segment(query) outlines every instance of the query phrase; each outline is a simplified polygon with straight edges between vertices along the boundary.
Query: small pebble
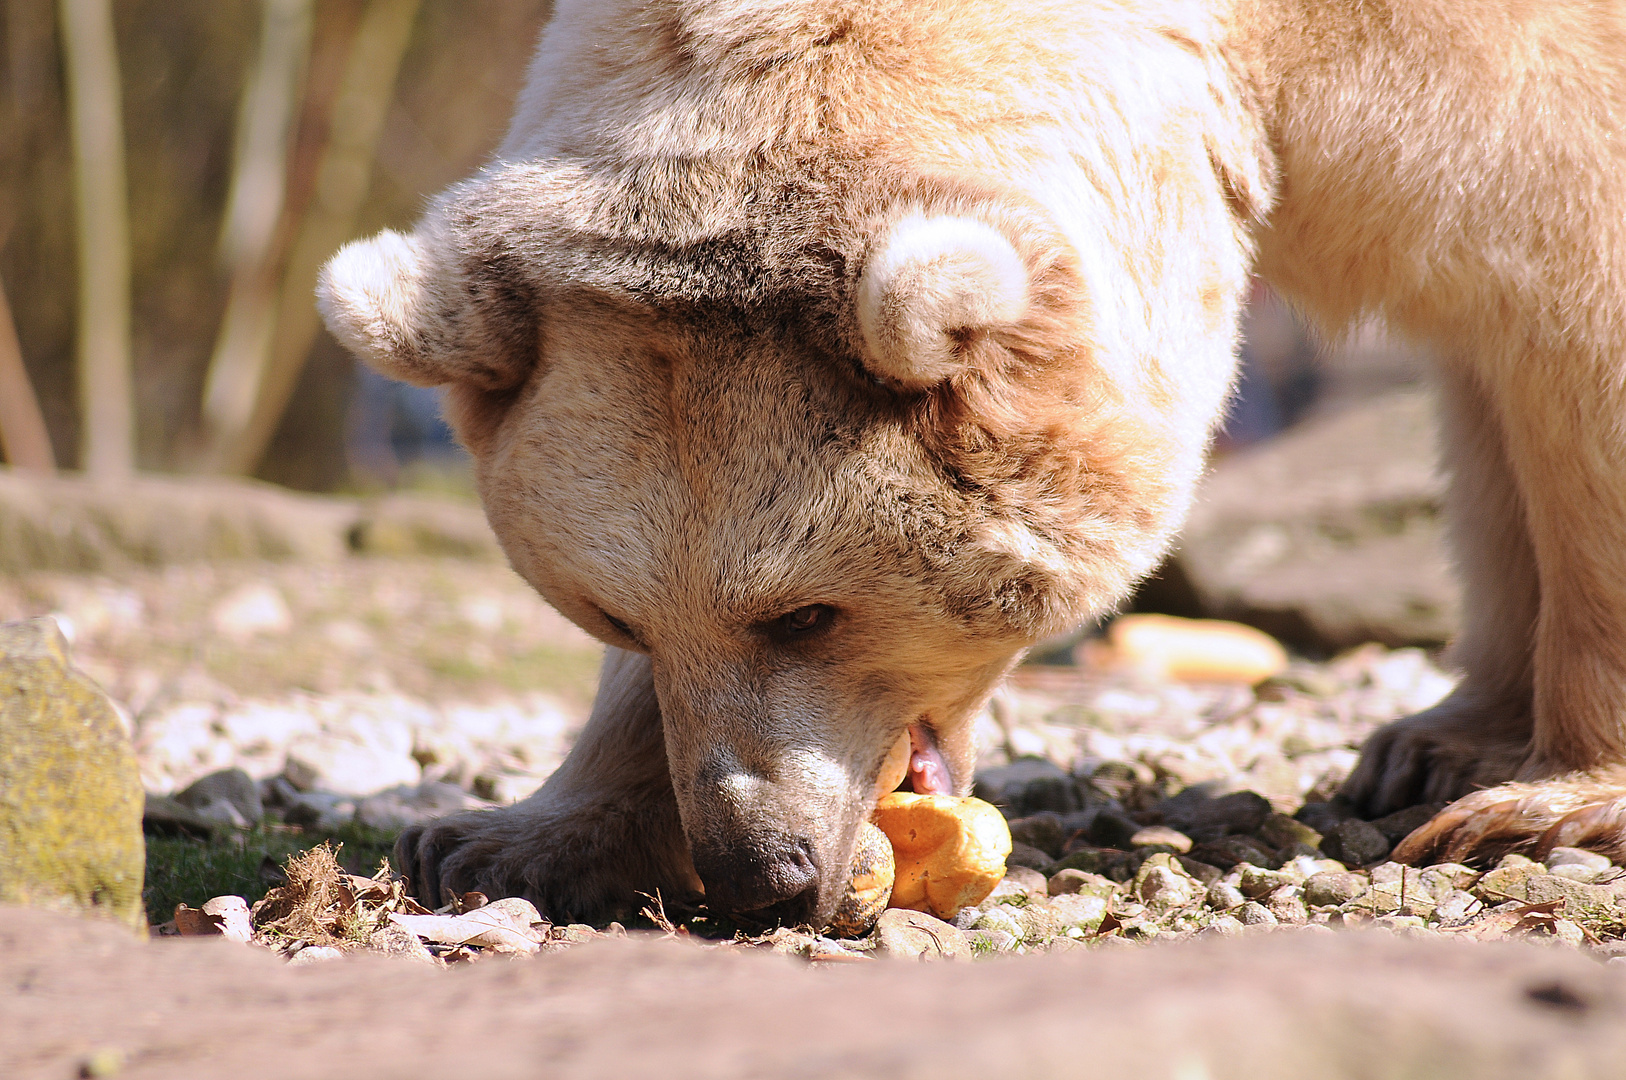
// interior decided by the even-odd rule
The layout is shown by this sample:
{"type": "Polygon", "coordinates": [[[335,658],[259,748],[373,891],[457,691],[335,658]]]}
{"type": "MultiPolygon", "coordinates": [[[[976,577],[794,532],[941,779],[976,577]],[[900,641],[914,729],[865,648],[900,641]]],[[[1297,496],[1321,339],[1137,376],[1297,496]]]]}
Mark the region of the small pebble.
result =
{"type": "Polygon", "coordinates": [[[1468,892],[1460,890],[1454,890],[1440,899],[1435,910],[1435,916],[1440,925],[1453,925],[1466,921],[1479,913],[1483,908],[1481,901],[1468,892]]]}
{"type": "Polygon", "coordinates": [[[1212,920],[1198,932],[1200,937],[1235,937],[1241,935],[1244,931],[1244,924],[1238,919],[1230,915],[1219,915],[1212,920]]]}
{"type": "Polygon", "coordinates": [[[1236,886],[1220,882],[1210,886],[1207,892],[1207,903],[1209,907],[1221,911],[1227,911],[1237,908],[1247,902],[1247,898],[1236,886]]]}
{"type": "Polygon", "coordinates": [[[973,955],[982,955],[1014,952],[1018,948],[1019,939],[1006,931],[994,929],[981,930],[974,929],[965,931],[964,937],[973,955]]]}
{"type": "Polygon", "coordinates": [[[289,966],[309,966],[344,958],[344,954],[340,949],[324,946],[307,946],[303,948],[288,961],[289,966]]]}
{"type": "Polygon", "coordinates": [[[1587,884],[1593,883],[1608,872],[1608,867],[1603,870],[1577,863],[1566,863],[1552,866],[1549,872],[1553,876],[1560,877],[1587,884]]]}
{"type": "Polygon", "coordinates": [[[1279,923],[1290,925],[1302,925],[1308,922],[1308,912],[1303,896],[1303,891],[1298,885],[1284,885],[1273,892],[1265,899],[1265,906],[1279,923]]]}
{"type": "Polygon", "coordinates": [[[1165,908],[1184,906],[1195,898],[1196,883],[1187,876],[1177,873],[1165,866],[1153,866],[1138,882],[1137,891],[1141,900],[1147,903],[1154,903],[1165,908]]]}
{"type": "Polygon", "coordinates": [[[1286,885],[1292,885],[1297,883],[1292,875],[1244,864],[1238,887],[1245,896],[1254,899],[1260,898],[1286,885]]]}
{"type": "Polygon", "coordinates": [[[1295,844],[1303,844],[1312,849],[1318,849],[1322,839],[1322,834],[1302,821],[1280,814],[1272,813],[1257,831],[1259,837],[1274,847],[1280,849],[1295,844]]]}
{"type": "Polygon", "coordinates": [[[1278,925],[1278,919],[1268,908],[1256,901],[1248,901],[1241,906],[1237,913],[1237,917],[1244,926],[1273,926],[1278,925]]]}
{"type": "Polygon", "coordinates": [[[1350,866],[1363,866],[1379,861],[1390,852],[1391,844],[1384,834],[1367,822],[1352,818],[1336,824],[1327,832],[1321,844],[1321,849],[1326,855],[1350,866]]]}
{"type": "Polygon", "coordinates": [[[1116,890],[1116,884],[1106,877],[1071,868],[1067,868],[1055,873],[1047,882],[1046,891],[1049,896],[1071,895],[1081,893],[1086,893],[1100,896],[1104,898],[1112,896],[1116,890]]]}
{"type": "Polygon", "coordinates": [[[1583,849],[1568,847],[1555,847],[1549,852],[1545,861],[1551,872],[1557,873],[1557,868],[1564,866],[1579,865],[1601,872],[1608,871],[1613,866],[1610,858],[1602,854],[1583,849]]]}
{"type": "Polygon", "coordinates": [[[1327,871],[1312,875],[1306,881],[1304,887],[1304,899],[1309,905],[1317,907],[1339,906],[1360,897],[1368,891],[1367,879],[1362,875],[1349,872],[1335,872],[1327,871]]]}
{"type": "Polygon", "coordinates": [[[1136,847],[1157,846],[1171,849],[1178,854],[1187,854],[1192,850],[1193,842],[1191,838],[1178,830],[1165,826],[1157,825],[1140,828],[1130,839],[1131,846],[1136,847]]]}
{"type": "Polygon", "coordinates": [[[1585,933],[1580,926],[1570,920],[1561,918],[1555,920],[1553,926],[1553,936],[1562,943],[1573,947],[1579,947],[1585,943],[1586,939],[1585,933]]]}

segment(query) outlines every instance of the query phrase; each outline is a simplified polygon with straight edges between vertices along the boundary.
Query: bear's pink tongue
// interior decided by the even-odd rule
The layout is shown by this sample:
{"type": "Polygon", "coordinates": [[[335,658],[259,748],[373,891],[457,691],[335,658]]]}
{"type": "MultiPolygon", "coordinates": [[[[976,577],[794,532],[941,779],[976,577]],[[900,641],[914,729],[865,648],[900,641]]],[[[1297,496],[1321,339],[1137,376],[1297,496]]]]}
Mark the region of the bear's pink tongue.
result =
{"type": "Polygon", "coordinates": [[[909,727],[910,749],[908,777],[912,790],[918,794],[952,794],[952,785],[946,763],[938,749],[931,733],[924,725],[916,724],[909,727]]]}

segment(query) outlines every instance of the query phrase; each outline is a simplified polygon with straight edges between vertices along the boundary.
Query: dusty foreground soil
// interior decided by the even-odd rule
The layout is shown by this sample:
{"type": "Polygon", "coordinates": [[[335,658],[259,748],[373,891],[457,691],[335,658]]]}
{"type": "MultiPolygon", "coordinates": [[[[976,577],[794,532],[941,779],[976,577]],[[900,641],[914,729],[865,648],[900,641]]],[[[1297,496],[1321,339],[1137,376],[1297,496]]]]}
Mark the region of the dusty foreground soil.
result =
{"type": "Polygon", "coordinates": [[[611,940],[527,962],[438,971],[376,957],[300,968],[225,940],[134,940],[118,929],[33,911],[0,909],[0,1075],[14,1080],[92,1075],[175,1078],[438,1077],[729,1077],[1048,1078],[1124,1076],[1176,1080],[1355,1078],[1618,1078],[1626,1057],[1626,970],[1568,951],[1531,945],[1411,941],[1357,932],[1192,942],[1149,950],[1106,951],[985,963],[809,965],[780,957],[657,940],[611,940]]]}

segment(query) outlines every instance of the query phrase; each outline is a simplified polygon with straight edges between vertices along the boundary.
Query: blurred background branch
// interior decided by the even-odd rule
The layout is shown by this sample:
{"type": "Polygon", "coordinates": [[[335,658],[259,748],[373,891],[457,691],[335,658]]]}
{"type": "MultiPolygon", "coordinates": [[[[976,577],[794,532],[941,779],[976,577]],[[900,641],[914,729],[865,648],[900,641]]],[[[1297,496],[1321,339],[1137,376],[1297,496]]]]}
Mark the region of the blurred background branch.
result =
{"type": "Polygon", "coordinates": [[[275,309],[276,332],[269,349],[252,357],[253,370],[243,370],[236,380],[238,389],[227,415],[206,418],[216,421],[204,460],[213,471],[250,474],[263,456],[292,395],[320,324],[312,299],[320,267],[334,250],[353,235],[356,218],[368,193],[375,155],[401,64],[409,44],[421,0],[371,0],[355,33],[331,115],[329,138],[316,173],[316,185],[288,259],[275,309]]]}
{"type": "MultiPolygon", "coordinates": [[[[112,474],[129,469],[236,472],[316,491],[425,480],[411,461],[425,446],[446,450],[433,398],[367,378],[321,327],[311,296],[318,267],[341,243],[387,226],[410,227],[429,195],[479,167],[500,138],[537,34],[549,14],[548,0],[0,0],[0,227],[0,276],[8,290],[22,360],[2,362],[31,383],[57,463],[112,474]]],[[[20,464],[15,421],[6,421],[5,460],[20,464]]],[[[0,388],[6,407],[23,399],[0,388]]]]}
{"type": "Polygon", "coordinates": [[[83,419],[81,465],[86,472],[98,478],[119,478],[133,473],[135,465],[134,419],[130,351],[130,247],[120,71],[110,0],[61,0],[60,11],[75,168],[79,297],[78,346],[78,396],[83,419]]]}
{"type": "Polygon", "coordinates": [[[286,202],[288,160],[304,90],[311,44],[313,0],[264,0],[259,51],[244,92],[238,118],[233,177],[221,233],[220,260],[231,276],[230,293],[204,386],[202,408],[204,442],[241,431],[248,423],[274,335],[279,264],[278,234],[286,202]]]}
{"type": "Polygon", "coordinates": [[[48,474],[55,472],[54,456],[43,416],[24,364],[10,308],[2,282],[0,282],[0,450],[6,462],[21,469],[48,474]]]}

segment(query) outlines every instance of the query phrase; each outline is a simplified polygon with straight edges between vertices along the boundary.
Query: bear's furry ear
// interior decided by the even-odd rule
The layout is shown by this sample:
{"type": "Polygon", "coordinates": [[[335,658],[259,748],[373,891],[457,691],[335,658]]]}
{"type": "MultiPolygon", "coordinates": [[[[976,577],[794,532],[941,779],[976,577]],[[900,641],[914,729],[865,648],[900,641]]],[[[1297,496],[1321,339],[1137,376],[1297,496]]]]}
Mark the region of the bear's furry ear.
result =
{"type": "Polygon", "coordinates": [[[322,269],[317,291],[318,305],[332,334],[381,374],[417,385],[459,384],[493,392],[517,386],[536,361],[537,327],[530,285],[503,257],[460,258],[431,215],[412,236],[386,230],[375,237],[344,246],[322,269]]]}
{"type": "Polygon", "coordinates": [[[876,241],[864,266],[856,292],[858,322],[864,340],[866,368],[879,379],[905,389],[923,389],[942,382],[966,369],[965,344],[983,332],[1019,323],[1029,305],[1029,269],[1009,238],[985,222],[962,216],[916,213],[901,219],[876,241]]]}

